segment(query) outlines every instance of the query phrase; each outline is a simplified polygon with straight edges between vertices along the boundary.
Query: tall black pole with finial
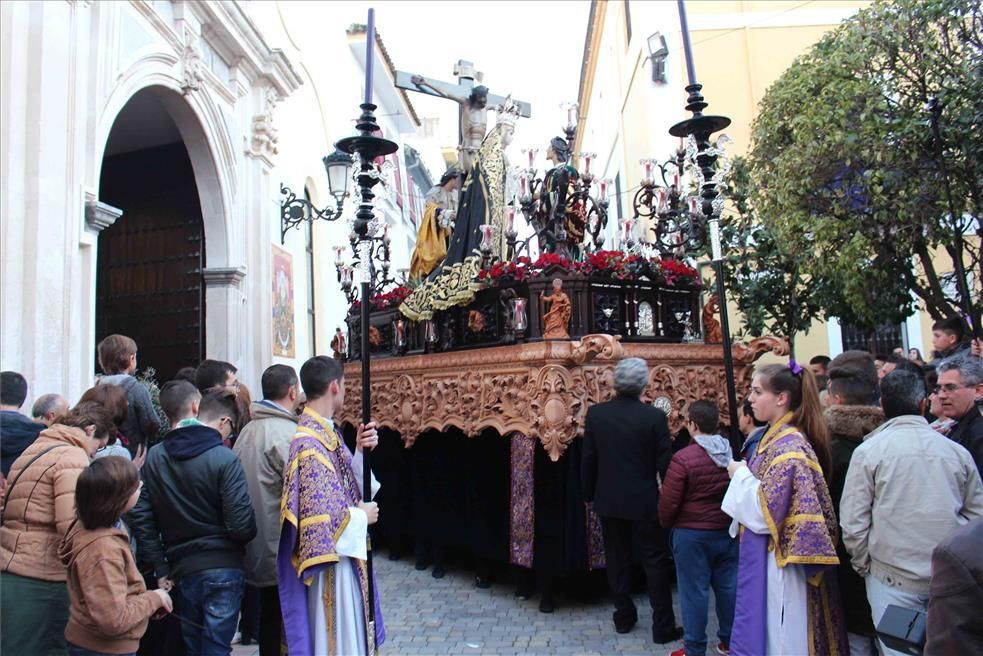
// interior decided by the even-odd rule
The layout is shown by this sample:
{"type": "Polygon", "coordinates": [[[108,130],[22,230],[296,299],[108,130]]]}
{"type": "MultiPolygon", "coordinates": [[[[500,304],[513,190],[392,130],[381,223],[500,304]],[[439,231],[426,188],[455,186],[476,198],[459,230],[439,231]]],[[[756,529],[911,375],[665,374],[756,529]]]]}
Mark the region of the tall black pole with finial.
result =
{"type": "Polygon", "coordinates": [[[701,92],[703,86],[697,83],[684,0],[677,1],[687,71],[688,83],[685,89],[688,94],[686,109],[694,115],[672,126],[669,131],[670,135],[677,137],[694,137],[697,149],[696,162],[702,173],[703,183],[700,191],[702,215],[708,219],[712,263],[715,274],[723,342],[723,354],[730,419],[730,438],[736,452],[741,443],[738,426],[738,412],[735,375],[724,278],[719,226],[720,210],[718,183],[714,179],[718,155],[710,146],[710,135],[727,127],[732,122],[728,117],[702,114],[707,105],[701,92]]]}
{"type": "MultiPolygon", "coordinates": [[[[375,164],[375,158],[397,152],[398,146],[395,142],[373,135],[380,131],[374,113],[376,106],[372,102],[374,52],[375,38],[374,9],[369,9],[366,39],[366,76],[364,102],[360,106],[362,113],[356,123],[357,135],[339,140],[336,145],[337,149],[357,157],[359,169],[357,180],[360,192],[360,202],[354,222],[353,229],[357,243],[360,290],[360,346],[362,393],[362,425],[371,422],[370,352],[369,336],[370,304],[375,274],[372,258],[374,242],[380,238],[372,234],[374,187],[380,180],[375,164]]],[[[369,614],[367,632],[367,655],[377,654],[375,618],[375,597],[373,563],[373,553],[370,547],[367,552],[366,570],[369,614]]],[[[363,498],[371,502],[371,451],[363,448],[363,498]]]]}

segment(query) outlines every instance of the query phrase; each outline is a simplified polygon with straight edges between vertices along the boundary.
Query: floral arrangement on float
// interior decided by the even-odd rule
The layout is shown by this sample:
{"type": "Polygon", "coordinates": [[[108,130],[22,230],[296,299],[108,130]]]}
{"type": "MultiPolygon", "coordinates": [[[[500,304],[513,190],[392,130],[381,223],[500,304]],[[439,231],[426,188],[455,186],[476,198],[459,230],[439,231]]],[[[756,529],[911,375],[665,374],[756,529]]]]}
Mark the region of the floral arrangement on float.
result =
{"type": "MultiPolygon", "coordinates": [[[[413,289],[405,285],[400,285],[386,292],[380,292],[373,296],[370,301],[370,308],[374,311],[379,311],[399,307],[408,296],[412,293],[413,289]]],[[[349,311],[350,314],[360,310],[360,300],[354,300],[351,305],[349,311]]]]}
{"type": "Polygon", "coordinates": [[[628,254],[613,249],[589,254],[581,261],[573,261],[561,255],[553,253],[542,254],[534,261],[523,255],[511,261],[499,261],[479,271],[477,279],[488,288],[511,282],[522,282],[545,275],[546,270],[559,269],[588,276],[603,277],[627,281],[646,279],[668,288],[698,286],[701,282],[696,268],[674,259],[649,258],[638,254],[628,254]]]}

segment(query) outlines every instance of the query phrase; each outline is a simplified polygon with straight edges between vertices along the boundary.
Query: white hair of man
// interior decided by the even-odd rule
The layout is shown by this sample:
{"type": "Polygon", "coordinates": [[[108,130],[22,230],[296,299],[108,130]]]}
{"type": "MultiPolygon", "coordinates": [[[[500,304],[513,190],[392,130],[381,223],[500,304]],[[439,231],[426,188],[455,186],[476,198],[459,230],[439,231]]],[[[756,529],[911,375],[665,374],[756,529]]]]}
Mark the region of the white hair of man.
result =
{"type": "Polygon", "coordinates": [[[638,398],[647,386],[648,382],[648,367],[646,361],[640,358],[626,358],[616,366],[613,380],[615,389],[620,395],[638,398]]]}
{"type": "Polygon", "coordinates": [[[68,405],[66,400],[59,394],[51,393],[40,396],[34,403],[32,407],[32,417],[36,419],[45,419],[50,413],[62,410],[67,411],[68,405]]]}
{"type": "Polygon", "coordinates": [[[949,371],[959,371],[961,382],[964,386],[970,387],[983,383],[983,363],[979,358],[961,354],[943,360],[940,364],[937,370],[939,374],[949,371]]]}

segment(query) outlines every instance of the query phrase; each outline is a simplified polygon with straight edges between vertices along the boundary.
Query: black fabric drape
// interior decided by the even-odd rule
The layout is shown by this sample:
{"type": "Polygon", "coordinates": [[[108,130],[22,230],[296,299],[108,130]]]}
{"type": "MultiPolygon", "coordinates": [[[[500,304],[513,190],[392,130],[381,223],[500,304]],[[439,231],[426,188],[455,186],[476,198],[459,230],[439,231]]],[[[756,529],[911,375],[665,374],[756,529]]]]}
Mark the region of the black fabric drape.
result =
{"type": "Polygon", "coordinates": [[[537,444],[534,457],[535,497],[535,535],[533,568],[539,573],[551,576],[563,576],[587,571],[589,562],[586,532],[586,511],[580,481],[580,468],[582,440],[578,439],[571,442],[566,451],[557,462],[551,461],[541,444],[537,444]]]}

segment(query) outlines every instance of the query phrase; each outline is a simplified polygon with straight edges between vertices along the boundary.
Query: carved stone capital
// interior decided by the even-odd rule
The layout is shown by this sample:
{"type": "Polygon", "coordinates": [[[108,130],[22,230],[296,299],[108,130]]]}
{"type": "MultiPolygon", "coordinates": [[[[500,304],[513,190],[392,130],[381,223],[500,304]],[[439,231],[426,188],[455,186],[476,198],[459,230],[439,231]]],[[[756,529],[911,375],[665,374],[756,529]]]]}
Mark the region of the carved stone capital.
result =
{"type": "Polygon", "coordinates": [[[233,287],[238,288],[246,275],[247,271],[246,266],[238,266],[234,267],[212,267],[204,269],[202,273],[206,287],[233,287]]]}
{"type": "Polygon", "coordinates": [[[123,210],[94,199],[90,199],[85,201],[85,219],[87,228],[97,233],[113,225],[119,217],[123,215],[123,210]]]}

